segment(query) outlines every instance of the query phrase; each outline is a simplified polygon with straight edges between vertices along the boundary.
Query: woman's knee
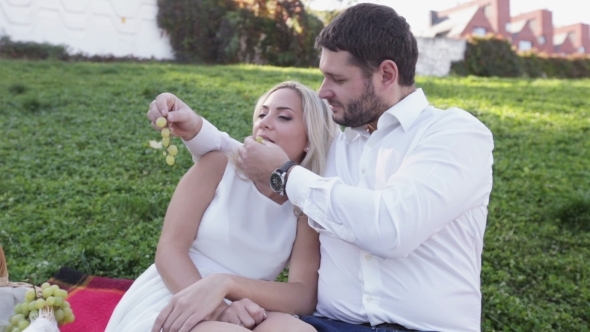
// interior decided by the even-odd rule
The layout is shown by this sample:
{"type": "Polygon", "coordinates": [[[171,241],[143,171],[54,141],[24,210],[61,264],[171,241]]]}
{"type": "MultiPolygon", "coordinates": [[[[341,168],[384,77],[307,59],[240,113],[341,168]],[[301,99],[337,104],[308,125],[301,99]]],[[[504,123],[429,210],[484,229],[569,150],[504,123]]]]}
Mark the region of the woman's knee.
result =
{"type": "Polygon", "coordinates": [[[278,331],[285,332],[317,332],[315,328],[308,324],[291,315],[282,313],[269,312],[267,318],[252,331],[257,332],[274,332],[278,331]]]}
{"type": "Polygon", "coordinates": [[[249,330],[243,327],[236,325],[228,323],[215,321],[203,321],[193,328],[190,332],[249,332],[249,330]]]}

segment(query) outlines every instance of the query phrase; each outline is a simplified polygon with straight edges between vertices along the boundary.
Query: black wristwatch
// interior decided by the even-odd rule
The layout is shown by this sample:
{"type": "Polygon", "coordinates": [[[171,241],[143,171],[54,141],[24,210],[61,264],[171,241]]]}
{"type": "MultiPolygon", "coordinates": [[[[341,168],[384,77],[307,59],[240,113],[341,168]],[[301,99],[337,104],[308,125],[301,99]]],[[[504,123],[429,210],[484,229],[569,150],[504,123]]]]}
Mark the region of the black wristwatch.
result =
{"type": "Polygon", "coordinates": [[[288,161],[282,165],[282,166],[271,173],[270,180],[270,186],[272,190],[280,195],[286,195],[285,189],[286,181],[286,175],[288,170],[294,166],[298,164],[292,161],[288,161]]]}

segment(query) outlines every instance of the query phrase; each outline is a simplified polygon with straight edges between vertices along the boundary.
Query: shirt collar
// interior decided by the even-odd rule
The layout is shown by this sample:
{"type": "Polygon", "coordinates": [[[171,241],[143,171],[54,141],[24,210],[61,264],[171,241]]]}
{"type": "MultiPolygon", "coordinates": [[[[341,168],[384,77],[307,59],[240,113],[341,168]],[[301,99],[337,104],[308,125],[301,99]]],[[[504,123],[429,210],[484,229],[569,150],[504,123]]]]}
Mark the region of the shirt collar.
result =
{"type": "Polygon", "coordinates": [[[405,131],[409,130],[419,115],[429,104],[429,103],[422,89],[419,88],[404,98],[385,112],[378,120],[377,128],[382,129],[399,122],[403,130],[405,131]]]}
{"type": "MultiPolygon", "coordinates": [[[[379,118],[377,128],[380,129],[386,128],[399,122],[405,132],[411,127],[419,115],[429,104],[427,99],[422,89],[419,88],[391,107],[379,118]]],[[[348,142],[352,141],[359,136],[371,136],[367,131],[367,125],[358,127],[350,128],[345,128],[344,133],[348,142]]]]}

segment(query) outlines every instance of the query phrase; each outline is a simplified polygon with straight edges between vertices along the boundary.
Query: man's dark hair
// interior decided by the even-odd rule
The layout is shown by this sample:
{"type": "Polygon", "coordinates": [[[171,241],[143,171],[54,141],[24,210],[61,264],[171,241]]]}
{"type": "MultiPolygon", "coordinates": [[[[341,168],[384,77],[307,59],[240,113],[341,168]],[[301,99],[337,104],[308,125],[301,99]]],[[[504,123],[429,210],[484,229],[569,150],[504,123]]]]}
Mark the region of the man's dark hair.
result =
{"type": "Polygon", "coordinates": [[[384,60],[391,60],[396,63],[399,73],[399,84],[403,86],[410,86],[414,84],[415,69],[418,56],[417,42],[411,31],[409,25],[403,17],[398,15],[394,9],[386,6],[365,3],[352,6],[339,15],[322,30],[316,39],[315,46],[319,48],[326,48],[333,52],[346,51],[352,54],[351,63],[361,69],[365,77],[370,77],[384,60]]]}

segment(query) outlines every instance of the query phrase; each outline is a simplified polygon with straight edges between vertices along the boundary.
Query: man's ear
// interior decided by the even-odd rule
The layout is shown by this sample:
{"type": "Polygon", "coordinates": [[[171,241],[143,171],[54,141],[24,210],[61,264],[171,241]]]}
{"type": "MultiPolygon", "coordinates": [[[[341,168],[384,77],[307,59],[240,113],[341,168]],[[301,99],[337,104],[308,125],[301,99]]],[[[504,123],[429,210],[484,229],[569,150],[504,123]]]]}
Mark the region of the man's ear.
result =
{"type": "Polygon", "coordinates": [[[380,82],[384,89],[389,89],[392,85],[397,85],[399,76],[398,68],[395,62],[391,60],[384,60],[379,67],[380,78],[381,82],[380,82]]]}

